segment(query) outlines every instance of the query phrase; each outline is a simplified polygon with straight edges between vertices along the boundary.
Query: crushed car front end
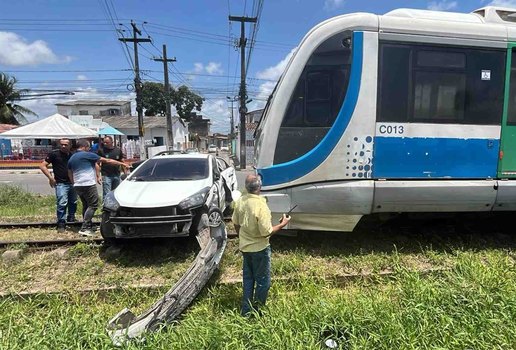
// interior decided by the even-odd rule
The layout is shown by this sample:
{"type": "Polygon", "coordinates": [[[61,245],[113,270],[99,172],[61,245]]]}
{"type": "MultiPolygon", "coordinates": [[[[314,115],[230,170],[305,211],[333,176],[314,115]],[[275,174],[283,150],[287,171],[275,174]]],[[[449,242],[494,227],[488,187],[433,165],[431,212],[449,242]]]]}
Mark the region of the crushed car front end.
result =
{"type": "MultiPolygon", "coordinates": [[[[188,174],[175,178],[167,173],[168,179],[161,177],[143,176],[145,169],[151,167],[152,174],[167,161],[160,158],[155,164],[149,163],[144,164],[115,190],[109,193],[104,200],[101,227],[101,233],[105,239],[128,238],[171,237],[180,237],[195,233],[202,213],[209,209],[206,205],[213,181],[206,169],[200,169],[200,173],[196,175],[188,174]],[[197,176],[197,178],[190,178],[186,176],[197,176]]],[[[183,165],[186,163],[168,162],[176,166],[183,165]]]]}

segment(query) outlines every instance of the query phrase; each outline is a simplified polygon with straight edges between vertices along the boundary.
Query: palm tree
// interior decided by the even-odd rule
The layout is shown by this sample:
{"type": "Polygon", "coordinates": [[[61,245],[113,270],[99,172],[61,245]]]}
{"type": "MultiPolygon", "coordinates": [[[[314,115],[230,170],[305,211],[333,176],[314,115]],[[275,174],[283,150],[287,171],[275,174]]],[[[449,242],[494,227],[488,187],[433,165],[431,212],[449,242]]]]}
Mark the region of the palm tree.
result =
{"type": "Polygon", "coordinates": [[[23,95],[24,95],[29,91],[26,89],[16,89],[17,79],[2,72],[0,72],[0,123],[15,124],[15,125],[26,124],[27,120],[24,114],[37,115],[34,112],[17,104],[16,101],[20,101],[23,95]]]}

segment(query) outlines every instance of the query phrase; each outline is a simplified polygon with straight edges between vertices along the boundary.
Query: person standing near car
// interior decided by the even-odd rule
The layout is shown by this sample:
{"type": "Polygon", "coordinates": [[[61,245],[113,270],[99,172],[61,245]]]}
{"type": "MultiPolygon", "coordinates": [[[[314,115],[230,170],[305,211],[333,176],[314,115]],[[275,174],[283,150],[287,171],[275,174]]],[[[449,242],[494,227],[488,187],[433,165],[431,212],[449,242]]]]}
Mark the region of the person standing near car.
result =
{"type": "Polygon", "coordinates": [[[53,151],[49,153],[39,166],[43,174],[48,178],[50,187],[55,188],[56,201],[57,231],[61,233],[65,231],[67,221],[72,222],[76,221],[75,216],[77,208],[77,195],[71,182],[68,176],[68,161],[72,155],[71,150],[71,141],[67,138],[61,138],[58,142],[59,149],[53,151]],[[52,164],[53,176],[49,171],[48,166],[52,164]]]}
{"type": "Polygon", "coordinates": [[[68,175],[83,205],[83,224],[78,234],[86,236],[94,236],[92,224],[92,219],[95,212],[98,207],[99,199],[96,184],[102,184],[102,179],[100,176],[100,164],[109,164],[127,167],[125,163],[111,159],[104,158],[93,152],[89,152],[90,148],[90,144],[88,140],[82,139],[77,142],[77,151],[70,159],[68,163],[68,175]]]}
{"type": "Polygon", "coordinates": [[[257,309],[261,306],[265,305],[271,283],[270,265],[271,263],[271,250],[269,242],[269,238],[288,224],[290,217],[283,214],[282,219],[278,225],[272,226],[271,219],[271,212],[267,205],[265,198],[260,196],[261,182],[257,175],[247,175],[245,182],[246,194],[236,201],[232,219],[237,233],[239,237],[239,248],[243,255],[243,293],[241,314],[245,316],[249,315],[251,308],[257,309]]]}
{"type": "MultiPolygon", "coordinates": [[[[120,166],[108,164],[105,164],[101,166],[102,183],[103,193],[103,199],[106,197],[107,193],[117,188],[121,181],[120,174],[120,166]]],[[[119,161],[123,161],[123,154],[120,148],[114,146],[113,139],[111,136],[105,136],[103,140],[103,145],[97,152],[99,156],[109,159],[113,159],[119,161]]]]}

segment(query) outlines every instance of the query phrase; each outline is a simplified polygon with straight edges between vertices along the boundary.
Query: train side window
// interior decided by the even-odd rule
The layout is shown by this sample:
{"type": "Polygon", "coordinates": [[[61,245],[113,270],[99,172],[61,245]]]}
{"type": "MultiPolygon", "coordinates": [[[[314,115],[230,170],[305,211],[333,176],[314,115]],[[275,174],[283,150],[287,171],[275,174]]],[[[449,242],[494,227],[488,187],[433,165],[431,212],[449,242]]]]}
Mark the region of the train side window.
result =
{"type": "Polygon", "coordinates": [[[335,121],[342,105],[347,89],[351,61],[350,32],[342,32],[331,37],[319,45],[309,58],[302,72],[292,95],[279,131],[274,160],[274,164],[283,163],[297,158],[305,154],[315,147],[324,137],[335,121]]]}
{"type": "Polygon", "coordinates": [[[377,121],[390,122],[438,123],[494,125],[500,124],[503,104],[504,72],[505,56],[504,50],[433,46],[416,44],[383,42],[380,46],[378,105],[377,121]]]}
{"type": "Polygon", "coordinates": [[[414,79],[414,104],[413,121],[428,121],[435,122],[440,120],[447,121],[462,122],[464,114],[464,102],[465,78],[464,74],[444,72],[442,73],[426,72],[415,72],[414,79]]]}
{"type": "Polygon", "coordinates": [[[428,51],[422,50],[417,52],[417,66],[422,67],[454,68],[465,68],[466,62],[466,58],[464,53],[451,52],[435,51],[428,51]]]}
{"type": "Polygon", "coordinates": [[[507,125],[516,125],[516,50],[512,48],[512,53],[510,78],[509,97],[508,106],[507,121],[507,125]]]}

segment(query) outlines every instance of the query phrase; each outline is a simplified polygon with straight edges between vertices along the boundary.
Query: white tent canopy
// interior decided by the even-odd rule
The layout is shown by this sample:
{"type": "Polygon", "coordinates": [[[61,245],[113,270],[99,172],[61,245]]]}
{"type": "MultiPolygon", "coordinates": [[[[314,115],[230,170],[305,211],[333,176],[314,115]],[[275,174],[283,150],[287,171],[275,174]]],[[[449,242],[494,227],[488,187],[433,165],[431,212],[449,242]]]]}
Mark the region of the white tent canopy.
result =
{"type": "Polygon", "coordinates": [[[90,129],[82,126],[57,113],[46,118],[21,127],[16,128],[0,134],[0,138],[40,139],[78,138],[82,138],[97,137],[97,133],[90,129]]]}

